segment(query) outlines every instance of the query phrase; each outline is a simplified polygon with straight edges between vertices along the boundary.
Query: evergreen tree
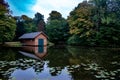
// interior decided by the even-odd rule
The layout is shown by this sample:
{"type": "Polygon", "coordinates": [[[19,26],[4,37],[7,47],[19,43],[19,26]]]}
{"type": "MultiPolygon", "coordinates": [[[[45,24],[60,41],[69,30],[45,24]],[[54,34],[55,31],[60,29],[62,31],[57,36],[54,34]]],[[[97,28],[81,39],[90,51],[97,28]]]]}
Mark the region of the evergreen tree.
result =
{"type": "Polygon", "coordinates": [[[41,31],[45,32],[45,25],[44,16],[42,14],[38,13],[36,13],[35,16],[34,20],[37,28],[37,31],[41,31]]]}

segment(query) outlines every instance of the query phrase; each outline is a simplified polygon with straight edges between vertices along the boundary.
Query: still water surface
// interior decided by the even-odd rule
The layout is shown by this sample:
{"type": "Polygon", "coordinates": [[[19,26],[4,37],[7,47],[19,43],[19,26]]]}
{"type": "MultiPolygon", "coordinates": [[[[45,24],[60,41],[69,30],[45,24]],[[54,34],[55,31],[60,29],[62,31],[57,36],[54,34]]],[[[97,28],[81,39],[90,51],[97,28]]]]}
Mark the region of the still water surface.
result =
{"type": "Polygon", "coordinates": [[[113,48],[107,49],[109,48],[94,48],[82,47],[62,46],[53,46],[48,48],[46,47],[32,47],[26,46],[28,47],[16,48],[5,48],[1,47],[0,50],[0,79],[5,80],[120,80],[120,49],[113,48]]]}

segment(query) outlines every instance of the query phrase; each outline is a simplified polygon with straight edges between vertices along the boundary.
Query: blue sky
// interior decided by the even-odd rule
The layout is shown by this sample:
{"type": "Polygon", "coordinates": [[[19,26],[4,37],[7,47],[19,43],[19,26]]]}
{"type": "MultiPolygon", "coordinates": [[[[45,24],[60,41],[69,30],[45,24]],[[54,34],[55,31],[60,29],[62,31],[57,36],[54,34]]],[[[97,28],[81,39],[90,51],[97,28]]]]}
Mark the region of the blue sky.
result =
{"type": "Polygon", "coordinates": [[[19,16],[23,15],[23,14],[28,16],[32,18],[33,18],[35,13],[38,12],[44,15],[45,20],[47,20],[48,16],[49,18],[49,13],[53,10],[55,10],[61,13],[64,18],[67,18],[68,14],[69,16],[70,11],[72,11],[79,3],[83,1],[84,0],[6,0],[6,3],[7,1],[10,7],[10,10],[12,10],[14,16],[19,16]]]}

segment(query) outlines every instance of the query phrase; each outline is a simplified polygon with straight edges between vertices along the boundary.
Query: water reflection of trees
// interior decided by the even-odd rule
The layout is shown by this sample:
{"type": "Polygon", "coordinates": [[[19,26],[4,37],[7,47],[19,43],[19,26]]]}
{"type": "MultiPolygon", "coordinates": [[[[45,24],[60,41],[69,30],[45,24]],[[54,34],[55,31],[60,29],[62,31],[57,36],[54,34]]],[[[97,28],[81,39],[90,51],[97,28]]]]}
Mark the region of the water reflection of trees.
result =
{"type": "Polygon", "coordinates": [[[16,52],[17,54],[16,48],[12,48],[0,47],[0,58],[1,62],[3,60],[9,61],[16,60],[16,52]]]}
{"type": "MultiPolygon", "coordinates": [[[[99,69],[95,71],[95,69],[100,68],[104,69],[103,68],[114,71],[120,67],[119,62],[120,64],[120,59],[119,50],[105,49],[96,48],[92,48],[74,47],[69,46],[65,47],[51,47],[48,49],[48,53],[42,61],[40,60],[32,59],[28,57],[26,57],[22,55],[18,54],[17,49],[11,49],[9,48],[5,49],[1,49],[0,54],[0,56],[3,56],[0,59],[0,65],[4,65],[0,68],[1,69],[5,71],[4,73],[11,72],[8,74],[3,74],[6,75],[10,75],[14,70],[18,69],[25,70],[31,67],[35,70],[36,73],[42,73],[40,72],[45,71],[46,68],[44,68],[46,60],[49,63],[46,63],[49,74],[51,74],[51,76],[56,76],[56,77],[60,75],[65,68],[66,68],[70,76],[71,75],[73,79],[74,80],[94,80],[93,73],[99,72],[101,70],[99,69]],[[93,66],[93,68],[90,68],[90,66],[93,66]]],[[[33,51],[31,48],[29,49],[33,51]]],[[[35,53],[30,53],[33,54],[35,53]]]]}
{"type": "Polygon", "coordinates": [[[74,63],[72,62],[78,62],[79,64],[82,63],[88,63],[86,64],[92,63],[96,63],[101,66],[105,67],[109,67],[110,63],[108,62],[111,62],[115,60],[119,60],[120,62],[120,55],[118,58],[119,52],[120,51],[117,51],[109,49],[105,48],[107,49],[104,49],[100,48],[102,49],[98,48],[90,48],[78,47],[74,47],[68,46],[67,48],[70,54],[72,54],[72,59],[71,57],[70,62],[74,63]],[[114,59],[113,57],[114,55],[114,59]]]}
{"type": "MultiPolygon", "coordinates": [[[[120,55],[118,58],[119,53],[115,53],[120,51],[117,51],[109,49],[105,48],[107,49],[97,48],[90,48],[78,47],[74,47],[68,46],[66,47],[61,48],[57,47],[58,48],[53,47],[48,49],[49,54],[48,54],[46,59],[47,59],[51,62],[47,65],[49,65],[49,67],[62,67],[62,66],[64,67],[60,69],[65,69],[64,68],[65,66],[69,66],[70,68],[70,69],[68,68],[67,68],[70,73],[74,79],[75,80],[89,80],[95,78],[91,75],[91,71],[87,71],[83,68],[77,68],[80,70],[77,70],[77,69],[73,67],[71,71],[71,68],[70,64],[71,65],[79,65],[83,64],[88,66],[86,67],[94,66],[94,64],[96,69],[98,66],[98,64],[100,68],[109,69],[107,70],[111,70],[115,69],[114,70],[118,69],[117,65],[115,66],[111,65],[112,60],[113,61],[116,61],[116,59],[119,64],[120,62],[117,60],[120,60],[120,55]],[[116,54],[113,54],[114,53],[116,54]]],[[[53,71],[56,73],[57,73],[57,70],[53,71]]],[[[59,70],[61,71],[63,70],[59,70]]]]}
{"type": "Polygon", "coordinates": [[[106,62],[110,61],[112,57],[112,55],[111,51],[102,49],[89,48],[85,49],[87,48],[77,47],[73,47],[70,46],[62,48],[57,47],[59,48],[55,48],[53,47],[48,49],[49,54],[47,55],[46,59],[48,59],[50,61],[49,66],[53,67],[56,66],[63,66],[72,65],[76,65],[82,63],[87,63],[85,64],[92,63],[96,63],[102,65],[106,64],[106,62]],[[108,56],[109,58],[107,58],[108,56]]]}
{"type": "Polygon", "coordinates": [[[50,47],[48,50],[49,53],[48,54],[46,57],[46,60],[49,60],[51,62],[47,65],[49,65],[49,67],[61,67],[59,66],[63,67],[69,65],[69,57],[72,56],[68,53],[67,49],[63,48],[59,48],[58,46],[58,48],[54,47],[50,47]]]}
{"type": "Polygon", "coordinates": [[[94,80],[94,78],[90,73],[90,71],[86,71],[82,69],[79,70],[73,69],[73,72],[70,72],[72,76],[73,80],[94,80]]]}

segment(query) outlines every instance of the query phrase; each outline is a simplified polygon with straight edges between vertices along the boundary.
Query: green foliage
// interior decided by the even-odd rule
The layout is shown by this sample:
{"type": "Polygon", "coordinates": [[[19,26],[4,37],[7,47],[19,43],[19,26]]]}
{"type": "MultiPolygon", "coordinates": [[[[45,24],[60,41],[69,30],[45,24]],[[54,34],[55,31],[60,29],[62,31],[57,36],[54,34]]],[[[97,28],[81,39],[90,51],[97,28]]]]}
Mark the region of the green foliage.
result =
{"type": "Polygon", "coordinates": [[[86,2],[82,2],[84,3],[81,3],[71,12],[69,17],[68,18],[68,22],[70,26],[70,33],[74,36],[70,37],[70,39],[68,41],[69,44],[73,44],[72,43],[76,42],[76,45],[78,42],[78,44],[82,43],[80,44],[88,44],[86,42],[90,37],[91,39],[91,37],[94,32],[93,27],[94,29],[93,23],[91,19],[91,15],[92,15],[90,10],[93,8],[91,5],[86,2]],[[72,38],[76,38],[74,39],[72,38]],[[73,40],[73,42],[71,41],[73,40]],[[83,41],[84,39],[84,43],[83,41]]]}
{"type": "Polygon", "coordinates": [[[12,17],[7,18],[9,17],[5,17],[4,19],[0,19],[0,35],[1,39],[0,37],[0,42],[9,41],[11,41],[14,37],[16,28],[15,21],[12,17]]]}
{"type": "Polygon", "coordinates": [[[55,19],[59,20],[62,19],[62,15],[58,12],[56,11],[52,11],[49,15],[51,16],[48,18],[48,22],[50,20],[55,20],[55,19]]]}
{"type": "Polygon", "coordinates": [[[28,33],[38,31],[44,31],[45,32],[44,26],[45,28],[44,16],[42,14],[38,13],[36,13],[34,18],[33,19],[25,15],[20,16],[16,16],[15,18],[17,21],[16,25],[17,25],[16,35],[15,40],[18,40],[19,37],[25,33],[28,33]]]}
{"type": "Polygon", "coordinates": [[[3,0],[0,0],[0,16],[10,13],[10,11],[8,7],[10,6],[3,0]]]}
{"type": "Polygon", "coordinates": [[[25,15],[21,15],[23,16],[18,17],[20,16],[14,18],[18,21],[16,23],[17,27],[16,32],[15,40],[19,39],[17,38],[19,37],[25,33],[27,33],[37,31],[37,27],[36,27],[34,22],[33,19],[32,19],[25,15]]]}
{"type": "Polygon", "coordinates": [[[75,7],[75,10],[70,13],[72,14],[68,17],[68,21],[70,26],[70,33],[73,34],[77,34],[82,35],[83,32],[86,31],[90,30],[93,26],[93,23],[91,21],[89,16],[91,15],[90,10],[89,12],[90,7],[89,3],[87,6],[86,3],[81,3],[81,5],[80,3],[76,9],[75,7]]]}
{"type": "Polygon", "coordinates": [[[36,29],[35,25],[33,21],[34,20],[25,15],[22,15],[20,21],[20,23],[22,23],[25,30],[25,34],[26,33],[32,32],[37,30],[36,29]]]}
{"type": "Polygon", "coordinates": [[[14,38],[15,34],[16,26],[15,24],[16,22],[12,16],[10,16],[8,6],[9,5],[5,3],[4,0],[1,0],[0,3],[1,1],[0,6],[0,11],[1,9],[0,14],[0,42],[10,41],[14,38]]]}
{"type": "Polygon", "coordinates": [[[68,39],[67,43],[71,45],[79,45],[83,42],[81,41],[80,43],[80,39],[78,35],[73,35],[68,39]]]}
{"type": "Polygon", "coordinates": [[[41,31],[45,32],[45,26],[44,15],[40,14],[41,13],[36,13],[35,16],[34,20],[33,18],[35,24],[37,28],[37,31],[41,31]]]}
{"type": "Polygon", "coordinates": [[[72,35],[73,36],[69,38],[68,43],[71,44],[75,42],[81,45],[85,45],[98,46],[102,45],[103,46],[116,45],[120,45],[119,41],[120,41],[120,23],[120,1],[118,0],[91,0],[88,2],[85,1],[81,3],[72,11],[71,12],[68,18],[68,22],[70,26],[70,32],[72,35]]]}
{"type": "Polygon", "coordinates": [[[56,13],[51,12],[50,14],[51,14],[48,21],[46,25],[46,31],[50,41],[54,43],[58,43],[62,42],[62,43],[66,41],[69,35],[68,32],[69,30],[68,25],[66,20],[61,17],[57,18],[59,17],[56,17],[56,14],[61,14],[57,12],[56,13]],[[53,19],[54,13],[55,15],[55,16],[53,19]],[[52,14],[52,18],[51,20],[51,16],[52,14]]]}
{"type": "Polygon", "coordinates": [[[57,43],[66,41],[68,37],[68,29],[66,23],[63,21],[56,20],[52,20],[51,22],[50,20],[50,23],[46,25],[46,30],[49,37],[49,40],[52,42],[57,43]]]}

